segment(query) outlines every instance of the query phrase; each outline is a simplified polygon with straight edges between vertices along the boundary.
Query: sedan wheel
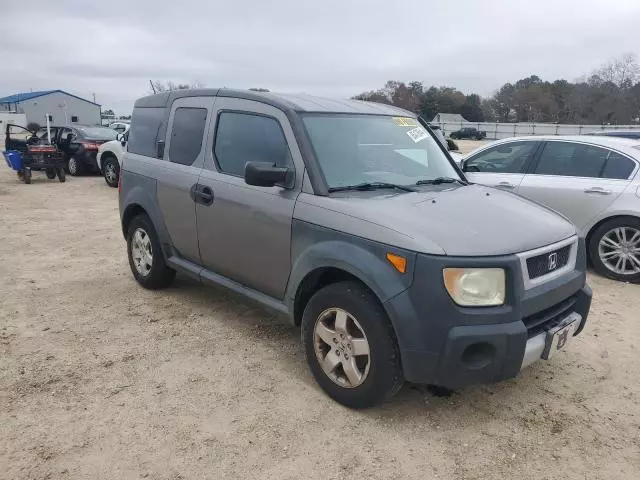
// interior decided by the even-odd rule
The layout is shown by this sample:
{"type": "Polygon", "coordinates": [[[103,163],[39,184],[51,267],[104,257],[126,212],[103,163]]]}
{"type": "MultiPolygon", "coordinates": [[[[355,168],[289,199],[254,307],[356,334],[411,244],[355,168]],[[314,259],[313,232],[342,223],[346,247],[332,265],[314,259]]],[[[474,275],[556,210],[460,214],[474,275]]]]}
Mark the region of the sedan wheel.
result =
{"type": "Polygon", "coordinates": [[[630,227],[618,227],[606,233],[601,239],[598,245],[598,254],[603,264],[611,271],[619,275],[635,275],[640,274],[640,230],[630,227]]]}
{"type": "Polygon", "coordinates": [[[588,252],[594,268],[599,274],[617,280],[628,282],[640,282],[640,219],[633,217],[617,217],[605,222],[589,235],[588,252]]]}
{"type": "Polygon", "coordinates": [[[80,175],[81,171],[81,166],[79,162],[75,157],[70,157],[68,163],[68,170],[71,175],[74,176],[80,175]]]}

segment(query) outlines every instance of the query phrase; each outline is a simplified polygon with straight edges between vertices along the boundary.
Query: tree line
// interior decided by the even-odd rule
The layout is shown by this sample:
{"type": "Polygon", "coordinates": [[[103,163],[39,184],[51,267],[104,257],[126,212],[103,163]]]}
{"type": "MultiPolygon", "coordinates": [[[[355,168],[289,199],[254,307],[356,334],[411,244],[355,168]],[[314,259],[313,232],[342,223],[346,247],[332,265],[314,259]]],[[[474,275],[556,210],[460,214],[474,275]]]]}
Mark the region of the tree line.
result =
{"type": "Polygon", "coordinates": [[[430,121],[439,113],[449,113],[460,114],[470,122],[541,122],[583,124],[631,124],[640,122],[640,69],[636,56],[630,53],[609,61],[589,74],[573,82],[561,79],[551,82],[542,80],[538,75],[532,75],[512,83],[506,83],[491,96],[484,98],[475,93],[465,94],[451,86],[424,86],[423,82],[415,81],[407,83],[399,81],[388,81],[383,88],[359,94],[352,98],[394,105],[420,114],[425,120],[430,121]]]}

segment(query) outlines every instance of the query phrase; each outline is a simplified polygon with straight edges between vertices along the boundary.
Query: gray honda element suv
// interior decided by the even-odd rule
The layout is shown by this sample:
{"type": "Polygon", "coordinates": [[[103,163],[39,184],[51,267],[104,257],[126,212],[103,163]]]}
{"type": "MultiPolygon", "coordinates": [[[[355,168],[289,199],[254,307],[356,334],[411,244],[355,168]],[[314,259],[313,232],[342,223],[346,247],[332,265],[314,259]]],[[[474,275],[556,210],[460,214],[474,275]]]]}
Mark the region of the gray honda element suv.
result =
{"type": "Polygon", "coordinates": [[[454,388],[512,378],[533,361],[550,358],[584,328],[592,295],[586,283],[584,241],[568,221],[544,207],[503,191],[469,183],[427,126],[411,112],[380,104],[224,89],[173,91],[139,99],[134,108],[128,145],[120,177],[120,212],[132,274],[145,289],[168,287],[177,271],[204,282],[224,286],[284,315],[291,324],[299,326],[309,368],[320,386],[339,403],[356,408],[375,404],[395,394],[404,380],[454,388]]]}

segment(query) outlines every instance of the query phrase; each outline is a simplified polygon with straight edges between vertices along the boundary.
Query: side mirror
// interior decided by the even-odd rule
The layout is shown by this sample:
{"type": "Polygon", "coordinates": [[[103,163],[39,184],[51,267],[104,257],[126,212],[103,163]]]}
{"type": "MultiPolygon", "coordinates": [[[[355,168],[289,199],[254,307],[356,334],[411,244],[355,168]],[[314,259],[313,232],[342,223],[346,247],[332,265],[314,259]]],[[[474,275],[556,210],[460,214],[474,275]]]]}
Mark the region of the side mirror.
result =
{"type": "Polygon", "coordinates": [[[124,135],[122,133],[118,133],[116,136],[116,140],[121,141],[121,143],[124,139],[124,135]]]}
{"type": "Polygon", "coordinates": [[[268,187],[279,185],[287,187],[289,186],[293,177],[293,171],[285,167],[278,167],[271,163],[267,162],[247,162],[245,166],[245,176],[244,174],[245,183],[249,185],[268,187]]]}

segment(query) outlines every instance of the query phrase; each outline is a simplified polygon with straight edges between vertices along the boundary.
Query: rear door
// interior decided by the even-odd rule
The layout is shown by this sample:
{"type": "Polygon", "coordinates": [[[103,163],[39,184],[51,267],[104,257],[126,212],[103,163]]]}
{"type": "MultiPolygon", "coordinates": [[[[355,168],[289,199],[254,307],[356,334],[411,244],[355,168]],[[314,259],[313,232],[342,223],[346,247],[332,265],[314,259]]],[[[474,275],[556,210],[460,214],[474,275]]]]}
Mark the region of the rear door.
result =
{"type": "Polygon", "coordinates": [[[541,142],[536,140],[527,140],[502,143],[485,149],[471,156],[464,161],[464,171],[466,176],[471,182],[499,188],[509,191],[516,192],[541,142]]]}
{"type": "Polygon", "coordinates": [[[196,224],[195,202],[191,194],[197,183],[204,160],[205,133],[210,119],[215,97],[187,97],[175,99],[171,107],[166,133],[163,162],[159,162],[155,174],[157,181],[157,199],[172,243],[181,257],[200,264],[196,224]]]}
{"type": "Polygon", "coordinates": [[[531,172],[525,176],[518,190],[519,195],[542,203],[567,216],[581,230],[598,214],[612,204],[628,185],[630,176],[637,166],[635,161],[619,153],[606,148],[578,142],[548,140],[544,145],[531,172]]]}

